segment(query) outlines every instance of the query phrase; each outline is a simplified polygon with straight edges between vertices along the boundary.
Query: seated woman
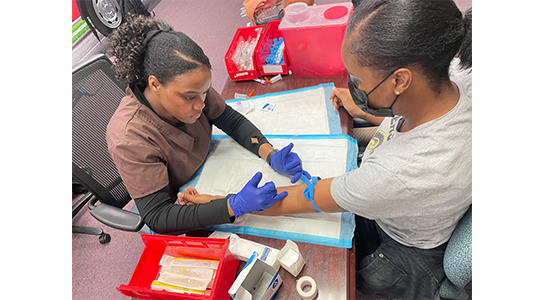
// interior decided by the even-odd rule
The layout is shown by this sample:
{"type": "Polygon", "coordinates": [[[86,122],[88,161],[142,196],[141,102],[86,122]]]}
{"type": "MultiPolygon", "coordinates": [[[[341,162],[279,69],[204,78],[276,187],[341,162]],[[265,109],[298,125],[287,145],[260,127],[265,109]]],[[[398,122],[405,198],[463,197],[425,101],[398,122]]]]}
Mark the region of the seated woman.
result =
{"type": "MultiPolygon", "coordinates": [[[[346,31],[341,53],[344,64],[352,79],[349,85],[350,97],[343,97],[339,92],[333,97],[336,105],[343,105],[352,116],[365,114],[386,116],[365,151],[359,169],[333,178],[319,179],[315,177],[305,185],[278,187],[277,191],[288,191],[289,195],[260,214],[279,215],[309,212],[352,212],[356,214],[356,250],[357,288],[365,294],[377,294],[389,299],[439,299],[438,288],[444,277],[443,259],[446,246],[457,224],[472,203],[472,163],[471,138],[472,126],[471,41],[471,9],[463,14],[452,0],[429,1],[425,0],[364,0],[353,12],[346,31]],[[354,105],[353,98],[366,105],[365,111],[354,105]]],[[[193,202],[208,201],[211,197],[184,194],[184,200],[193,202]]]]}
{"type": "Polygon", "coordinates": [[[301,161],[296,153],[291,152],[292,144],[279,151],[274,148],[257,128],[242,115],[225,104],[224,100],[211,86],[211,66],[208,58],[197,44],[183,33],[171,30],[165,23],[155,18],[131,15],[109,38],[112,46],[108,53],[115,59],[114,64],[117,79],[127,84],[126,94],[110,121],[106,137],[110,154],[146,225],[155,232],[165,234],[178,234],[212,225],[233,222],[234,218],[246,213],[264,210],[286,195],[282,193],[278,195],[274,183],[270,182],[258,187],[263,174],[257,173],[239,193],[199,205],[175,204],[179,188],[189,180],[206,158],[211,143],[212,125],[216,125],[245,148],[267,161],[275,171],[292,177],[292,182],[296,182],[302,174],[309,177],[302,169],[301,161]]]}

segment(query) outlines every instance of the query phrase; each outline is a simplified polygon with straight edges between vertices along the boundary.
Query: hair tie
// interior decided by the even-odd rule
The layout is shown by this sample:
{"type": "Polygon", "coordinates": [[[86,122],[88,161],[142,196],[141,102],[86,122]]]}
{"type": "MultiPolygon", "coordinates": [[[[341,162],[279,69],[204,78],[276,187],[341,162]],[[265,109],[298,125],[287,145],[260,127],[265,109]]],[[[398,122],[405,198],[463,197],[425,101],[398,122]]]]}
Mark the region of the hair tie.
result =
{"type": "Polygon", "coordinates": [[[171,30],[172,29],[168,26],[156,30],[152,30],[147,33],[145,38],[143,42],[143,48],[145,49],[150,40],[157,35],[162,32],[170,32],[171,30]]]}

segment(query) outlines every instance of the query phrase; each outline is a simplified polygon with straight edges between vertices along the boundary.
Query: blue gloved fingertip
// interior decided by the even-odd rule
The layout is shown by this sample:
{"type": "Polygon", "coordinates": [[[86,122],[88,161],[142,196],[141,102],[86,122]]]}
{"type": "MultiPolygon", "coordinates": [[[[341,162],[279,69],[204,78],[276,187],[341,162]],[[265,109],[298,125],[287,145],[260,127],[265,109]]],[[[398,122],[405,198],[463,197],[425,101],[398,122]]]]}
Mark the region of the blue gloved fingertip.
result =
{"type": "Polygon", "coordinates": [[[294,175],[291,180],[291,183],[294,183],[298,181],[298,179],[299,181],[301,177],[301,173],[298,173],[294,175]]]}
{"type": "Polygon", "coordinates": [[[276,195],[281,199],[285,198],[288,194],[288,192],[286,191],[281,192],[280,194],[276,195]]]}

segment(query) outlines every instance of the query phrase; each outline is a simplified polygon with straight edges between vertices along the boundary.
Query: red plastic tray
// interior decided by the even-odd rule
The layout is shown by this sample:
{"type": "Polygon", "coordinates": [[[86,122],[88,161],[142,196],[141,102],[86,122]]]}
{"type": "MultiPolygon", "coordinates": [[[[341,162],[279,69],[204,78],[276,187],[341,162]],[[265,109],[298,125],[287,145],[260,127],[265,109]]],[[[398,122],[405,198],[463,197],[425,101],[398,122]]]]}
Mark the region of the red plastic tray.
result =
{"type": "Polygon", "coordinates": [[[254,69],[250,70],[245,70],[239,71],[234,63],[231,59],[235,51],[241,36],[246,40],[251,36],[257,36],[256,28],[261,28],[261,34],[257,43],[256,50],[259,45],[263,36],[264,25],[259,25],[250,27],[238,28],[233,39],[225,56],[225,60],[227,71],[232,81],[250,80],[258,78],[260,76],[255,58],[255,54],[252,55],[254,69]]]}
{"type": "Polygon", "coordinates": [[[268,22],[264,31],[262,39],[256,49],[255,54],[257,65],[260,75],[268,75],[287,74],[290,68],[289,59],[287,53],[286,48],[283,49],[284,60],[284,64],[271,66],[266,66],[266,59],[270,54],[270,49],[273,44],[273,39],[278,39],[283,36],[278,28],[281,20],[276,20],[274,21],[270,21],[268,22]]]}
{"type": "Polygon", "coordinates": [[[143,234],[142,239],[145,245],[145,248],[128,285],[121,285],[117,288],[123,295],[141,299],[180,299],[187,300],[194,299],[198,300],[229,299],[228,290],[234,281],[239,262],[228,249],[229,239],[223,239],[198,238],[190,237],[180,237],[160,235],[153,235],[143,234]],[[167,246],[177,246],[181,256],[200,258],[213,259],[219,260],[219,264],[212,287],[210,295],[185,294],[151,289],[151,282],[157,278],[160,267],[159,263],[167,246]]]}

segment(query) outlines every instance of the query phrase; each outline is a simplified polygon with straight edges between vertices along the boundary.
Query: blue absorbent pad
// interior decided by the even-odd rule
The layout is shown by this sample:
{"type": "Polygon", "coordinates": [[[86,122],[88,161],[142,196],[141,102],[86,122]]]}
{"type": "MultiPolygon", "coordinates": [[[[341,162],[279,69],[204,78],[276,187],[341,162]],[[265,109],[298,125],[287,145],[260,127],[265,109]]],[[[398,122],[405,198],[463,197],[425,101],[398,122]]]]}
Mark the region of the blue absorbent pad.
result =
{"type": "MultiPolygon", "coordinates": [[[[353,213],[315,213],[284,216],[266,216],[247,214],[237,218],[234,223],[211,226],[205,229],[253,235],[347,248],[351,248],[355,225],[353,213]]],[[[264,185],[267,181],[272,181],[278,186],[288,186],[293,185],[290,181],[290,177],[277,173],[262,159],[251,153],[227,136],[213,136],[209,154],[206,160],[188,183],[181,187],[179,191],[183,191],[190,186],[195,187],[200,194],[225,195],[239,192],[251,177],[258,171],[263,172],[263,178],[258,186],[264,185]]],[[[278,149],[285,147],[291,142],[295,145],[292,151],[298,154],[303,162],[303,168],[313,176],[324,178],[334,177],[353,170],[357,168],[356,161],[358,151],[356,140],[346,135],[266,135],[267,139],[278,149]]],[[[304,184],[300,181],[294,184],[304,184]]]]}
{"type": "MultiPolygon", "coordinates": [[[[354,214],[349,212],[342,213],[317,213],[282,216],[262,216],[250,214],[243,215],[233,223],[211,226],[205,229],[276,238],[346,248],[351,248],[355,225],[354,214]]],[[[265,162],[239,145],[228,136],[213,136],[207,159],[195,173],[190,181],[181,187],[179,191],[184,191],[188,186],[196,187],[199,193],[219,195],[225,195],[238,192],[258,170],[264,174],[259,186],[271,180],[278,186],[285,186],[292,185],[289,177],[277,173],[265,162]]],[[[292,142],[295,146],[292,151],[296,152],[302,159],[304,169],[310,172],[311,176],[319,176],[323,178],[333,177],[357,169],[356,160],[358,148],[355,140],[347,135],[267,135],[267,139],[276,147],[280,149],[292,142]]],[[[152,233],[146,225],[139,233],[152,233]]],[[[133,206],[132,211],[137,212],[137,207],[133,206]]],[[[301,180],[294,184],[302,184],[301,180]]]]}
{"type": "MultiPolygon", "coordinates": [[[[238,99],[226,100],[227,105],[236,108],[238,103],[251,102],[257,108],[244,115],[247,118],[265,135],[274,134],[290,134],[294,135],[303,134],[341,134],[342,132],[339,113],[334,108],[331,100],[327,100],[331,94],[335,83],[328,83],[304,88],[261,95],[251,97],[247,99],[238,99]],[[274,105],[274,111],[264,111],[260,109],[268,103],[274,105]]],[[[217,134],[224,134],[218,131],[217,134]]]]}

